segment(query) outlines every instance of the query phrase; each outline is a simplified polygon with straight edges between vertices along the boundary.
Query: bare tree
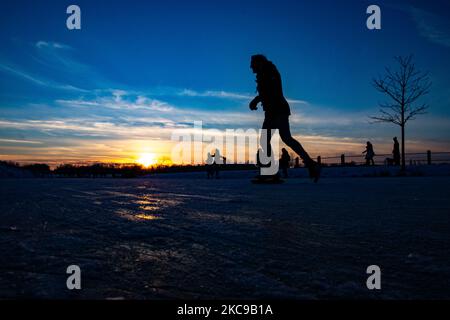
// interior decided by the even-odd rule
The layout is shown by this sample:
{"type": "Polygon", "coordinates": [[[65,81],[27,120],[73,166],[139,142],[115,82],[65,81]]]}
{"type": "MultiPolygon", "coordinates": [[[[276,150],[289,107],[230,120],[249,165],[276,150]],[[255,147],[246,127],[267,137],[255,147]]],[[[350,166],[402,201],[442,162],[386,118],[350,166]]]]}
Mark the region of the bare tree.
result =
{"type": "Polygon", "coordinates": [[[405,129],[406,123],[410,120],[414,120],[418,115],[425,114],[429,106],[425,104],[416,104],[418,99],[429,93],[431,87],[431,83],[428,72],[417,71],[411,55],[407,57],[396,57],[395,59],[399,65],[397,71],[393,71],[387,67],[385,69],[386,74],[382,77],[373,80],[373,85],[378,91],[387,95],[391,100],[387,103],[380,104],[380,115],[369,117],[376,122],[386,122],[393,123],[401,127],[401,146],[402,170],[405,170],[405,129]]]}

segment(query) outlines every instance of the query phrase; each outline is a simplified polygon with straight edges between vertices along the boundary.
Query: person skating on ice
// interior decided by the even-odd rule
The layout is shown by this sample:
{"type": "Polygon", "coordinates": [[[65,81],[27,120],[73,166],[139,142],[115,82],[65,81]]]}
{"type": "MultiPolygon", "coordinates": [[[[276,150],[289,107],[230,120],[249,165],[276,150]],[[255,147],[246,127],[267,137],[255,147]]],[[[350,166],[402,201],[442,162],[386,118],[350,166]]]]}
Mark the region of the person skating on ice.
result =
{"type": "Polygon", "coordinates": [[[305,165],[308,169],[310,178],[316,183],[320,177],[320,167],[308,154],[299,142],[292,137],[289,124],[289,117],[291,114],[289,105],[283,94],[281,77],[275,65],[263,55],[259,54],[251,56],[251,69],[256,75],[257,91],[258,95],[250,102],[249,107],[252,111],[257,110],[257,106],[260,102],[265,113],[265,117],[262,128],[268,131],[267,135],[261,135],[261,146],[267,157],[271,157],[271,150],[270,141],[272,134],[272,130],[278,129],[281,140],[295,152],[299,155],[305,165]],[[267,139],[267,141],[262,141],[262,139],[267,139]]]}

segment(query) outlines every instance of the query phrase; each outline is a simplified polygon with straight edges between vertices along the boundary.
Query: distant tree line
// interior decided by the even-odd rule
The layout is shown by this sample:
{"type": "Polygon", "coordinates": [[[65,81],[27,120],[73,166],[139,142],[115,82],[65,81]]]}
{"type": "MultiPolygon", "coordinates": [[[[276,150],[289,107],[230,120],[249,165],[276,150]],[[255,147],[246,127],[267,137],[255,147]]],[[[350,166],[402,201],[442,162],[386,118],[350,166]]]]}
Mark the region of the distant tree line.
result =
{"type": "MultiPolygon", "coordinates": [[[[8,161],[0,161],[0,165],[7,167],[25,171],[31,173],[36,177],[47,177],[52,176],[57,177],[80,178],[134,178],[159,173],[196,172],[206,171],[205,165],[159,165],[146,168],[140,165],[136,164],[99,163],[88,165],[62,164],[51,170],[50,166],[46,164],[34,164],[20,165],[19,163],[8,161]]],[[[255,169],[254,164],[228,164],[221,166],[221,170],[248,170],[255,169]]]]}
{"type": "Polygon", "coordinates": [[[38,177],[45,177],[50,175],[51,173],[50,165],[38,163],[34,164],[21,165],[18,163],[10,161],[0,161],[0,165],[7,168],[11,168],[19,170],[24,170],[38,177]]]}
{"type": "MultiPolygon", "coordinates": [[[[58,166],[53,172],[55,175],[65,177],[74,177],[111,178],[132,178],[159,173],[195,172],[205,171],[205,165],[158,165],[147,168],[137,164],[108,164],[100,163],[98,164],[77,166],[77,165],[66,164],[58,166]]],[[[255,166],[251,164],[229,164],[221,166],[221,170],[246,170],[255,169],[255,166]]]]}
{"type": "Polygon", "coordinates": [[[58,176],[65,177],[90,178],[104,178],[108,177],[117,178],[131,178],[140,176],[149,173],[149,170],[144,168],[139,165],[131,164],[129,165],[101,163],[89,165],[83,165],[63,164],[57,167],[53,171],[53,173],[58,176]]]}

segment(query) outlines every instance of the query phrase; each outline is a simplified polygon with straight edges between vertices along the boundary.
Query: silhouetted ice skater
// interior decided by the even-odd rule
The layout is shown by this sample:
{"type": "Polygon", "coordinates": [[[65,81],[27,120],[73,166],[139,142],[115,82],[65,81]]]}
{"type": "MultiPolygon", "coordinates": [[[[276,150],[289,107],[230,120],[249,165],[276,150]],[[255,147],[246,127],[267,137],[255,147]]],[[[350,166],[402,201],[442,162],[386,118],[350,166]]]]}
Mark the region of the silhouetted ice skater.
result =
{"type": "Polygon", "coordinates": [[[280,169],[282,170],[283,176],[285,178],[289,177],[288,176],[288,170],[290,162],[290,156],[286,149],[284,148],[282,148],[282,154],[280,159],[279,162],[280,169]]]}
{"type": "Polygon", "coordinates": [[[316,182],[320,179],[320,166],[311,158],[298,141],[293,138],[290,132],[289,121],[289,117],[291,113],[289,105],[283,94],[281,77],[275,65],[263,55],[255,55],[251,57],[251,69],[256,75],[257,90],[258,94],[249,104],[250,110],[257,110],[258,103],[261,103],[265,112],[265,117],[262,128],[267,130],[267,142],[263,141],[265,135],[261,135],[261,143],[262,151],[267,157],[271,157],[271,149],[270,140],[272,136],[272,130],[278,129],[282,141],[299,155],[308,169],[310,177],[316,182]],[[265,145],[267,150],[264,150],[265,145]]]}
{"type": "Polygon", "coordinates": [[[400,154],[400,148],[399,143],[397,137],[394,137],[393,139],[394,143],[393,150],[393,157],[394,165],[399,166],[400,164],[401,157],[400,154]]]}
{"type": "Polygon", "coordinates": [[[375,165],[374,163],[374,159],[373,159],[375,155],[372,143],[369,141],[367,141],[366,148],[367,149],[362,152],[364,155],[365,153],[366,165],[375,165]]]}

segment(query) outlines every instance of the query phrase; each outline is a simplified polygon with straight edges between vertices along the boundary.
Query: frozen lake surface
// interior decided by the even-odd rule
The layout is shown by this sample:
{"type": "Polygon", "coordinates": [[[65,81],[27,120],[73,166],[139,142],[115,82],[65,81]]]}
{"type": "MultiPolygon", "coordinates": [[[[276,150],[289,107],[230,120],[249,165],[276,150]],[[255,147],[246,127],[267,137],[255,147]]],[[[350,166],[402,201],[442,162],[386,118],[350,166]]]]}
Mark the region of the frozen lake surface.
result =
{"type": "Polygon", "coordinates": [[[88,298],[102,299],[229,298],[271,298],[306,299],[329,298],[450,298],[450,177],[364,178],[325,178],[316,185],[302,178],[291,179],[281,185],[252,185],[247,178],[210,180],[194,175],[162,175],[156,178],[127,180],[111,179],[6,179],[0,181],[0,298],[88,298]],[[66,287],[66,267],[73,264],[79,265],[82,271],[82,291],[69,291],[66,287]],[[376,264],[382,268],[382,290],[376,292],[366,289],[366,267],[376,264]]]}

